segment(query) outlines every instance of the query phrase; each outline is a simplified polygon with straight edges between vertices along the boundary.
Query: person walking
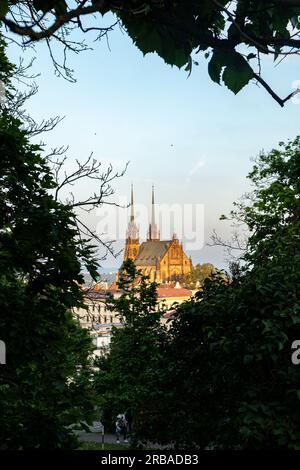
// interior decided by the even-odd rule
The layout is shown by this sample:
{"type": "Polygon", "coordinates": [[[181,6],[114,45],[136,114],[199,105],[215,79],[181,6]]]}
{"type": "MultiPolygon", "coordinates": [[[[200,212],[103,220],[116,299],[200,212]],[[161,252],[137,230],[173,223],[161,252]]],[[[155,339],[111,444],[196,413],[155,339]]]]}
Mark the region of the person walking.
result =
{"type": "Polygon", "coordinates": [[[127,427],[127,432],[130,436],[132,429],[133,413],[133,409],[131,408],[129,408],[125,411],[124,416],[126,421],[127,427]]]}
{"type": "Polygon", "coordinates": [[[119,443],[121,434],[123,434],[124,440],[124,442],[128,443],[127,436],[127,425],[124,414],[119,414],[117,417],[116,424],[115,422],[116,428],[116,438],[117,438],[116,442],[119,443]]]}

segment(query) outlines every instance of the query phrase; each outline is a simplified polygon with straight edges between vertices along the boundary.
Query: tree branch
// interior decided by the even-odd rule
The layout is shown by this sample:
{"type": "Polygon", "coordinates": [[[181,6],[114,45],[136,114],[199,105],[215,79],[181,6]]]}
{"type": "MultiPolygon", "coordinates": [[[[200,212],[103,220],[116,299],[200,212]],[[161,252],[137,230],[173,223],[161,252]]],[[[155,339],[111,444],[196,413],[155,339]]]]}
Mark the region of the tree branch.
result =
{"type": "Polygon", "coordinates": [[[297,89],[291,93],[285,98],[283,99],[278,96],[267,83],[263,80],[261,76],[255,73],[254,72],[253,76],[266,90],[278,104],[282,107],[283,107],[286,102],[294,96],[300,92],[300,89],[297,89]]]}

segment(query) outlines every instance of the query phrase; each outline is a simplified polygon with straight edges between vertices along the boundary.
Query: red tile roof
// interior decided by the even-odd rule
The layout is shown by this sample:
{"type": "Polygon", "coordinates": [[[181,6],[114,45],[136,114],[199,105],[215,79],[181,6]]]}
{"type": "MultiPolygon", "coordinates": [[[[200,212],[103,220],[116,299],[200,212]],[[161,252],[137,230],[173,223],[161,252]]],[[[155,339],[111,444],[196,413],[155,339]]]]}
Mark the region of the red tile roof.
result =
{"type": "Polygon", "coordinates": [[[189,297],[193,294],[192,293],[189,289],[183,287],[177,288],[176,288],[169,286],[159,286],[157,289],[158,296],[159,298],[174,297],[189,297]]]}

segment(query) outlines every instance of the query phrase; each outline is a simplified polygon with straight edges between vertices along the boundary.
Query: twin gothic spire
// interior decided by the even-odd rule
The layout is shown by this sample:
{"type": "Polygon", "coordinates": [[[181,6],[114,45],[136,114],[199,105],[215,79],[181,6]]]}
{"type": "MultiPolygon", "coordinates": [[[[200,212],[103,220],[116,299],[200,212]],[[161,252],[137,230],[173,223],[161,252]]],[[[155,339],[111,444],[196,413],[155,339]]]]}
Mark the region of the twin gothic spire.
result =
{"type": "MultiPolygon", "coordinates": [[[[148,234],[148,241],[156,240],[160,240],[160,236],[155,219],[155,212],[154,189],[154,184],[152,187],[151,216],[151,220],[149,225],[148,234]]],[[[135,222],[134,213],[134,204],[133,189],[133,185],[131,185],[131,207],[130,220],[128,226],[126,237],[135,240],[139,238],[139,231],[137,226],[135,222]]]]}

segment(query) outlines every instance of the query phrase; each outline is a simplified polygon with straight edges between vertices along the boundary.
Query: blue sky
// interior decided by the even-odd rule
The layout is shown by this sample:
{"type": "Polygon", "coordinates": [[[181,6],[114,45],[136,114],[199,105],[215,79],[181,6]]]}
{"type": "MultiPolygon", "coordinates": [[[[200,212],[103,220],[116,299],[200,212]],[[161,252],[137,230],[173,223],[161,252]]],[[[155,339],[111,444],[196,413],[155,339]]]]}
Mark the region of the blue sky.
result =
{"type": "MultiPolygon", "coordinates": [[[[64,120],[54,131],[43,136],[43,140],[49,146],[69,145],[68,166],[76,158],[83,161],[92,150],[96,159],[102,160],[104,165],[110,162],[117,169],[122,168],[126,161],[131,161],[126,175],[115,184],[116,197],[129,197],[130,183],[134,183],[136,202],[149,205],[152,182],[156,188],[156,199],[158,203],[203,204],[205,213],[204,224],[206,242],[214,228],[226,238],[230,235],[230,227],[218,220],[219,216],[230,211],[233,202],[250,189],[246,176],[251,167],[251,157],[255,157],[262,149],[269,150],[282,140],[295,137],[299,132],[299,118],[300,106],[289,102],[283,110],[264,90],[252,83],[236,96],[224,86],[220,87],[210,80],[207,71],[207,60],[198,56],[199,66],[195,66],[189,79],[186,72],[166,65],[163,60],[154,54],[143,55],[132,43],[131,39],[118,29],[109,35],[110,51],[105,40],[99,43],[93,43],[94,50],[69,56],[69,64],[75,71],[76,83],[71,83],[56,77],[45,46],[41,44],[36,47],[38,56],[33,68],[42,74],[36,80],[40,91],[28,104],[28,110],[38,120],[55,115],[65,116],[64,120]]],[[[292,92],[292,83],[300,78],[299,65],[296,58],[288,58],[279,66],[274,68],[272,59],[263,59],[264,77],[282,97],[292,92]]],[[[222,250],[205,246],[191,253],[194,262],[211,262],[223,268],[226,264],[222,250]]],[[[96,226],[99,214],[92,214],[84,217],[91,227],[96,226]]],[[[11,46],[9,55],[15,61],[21,51],[11,46]]],[[[78,195],[85,194],[90,188],[90,184],[78,186],[78,195]]],[[[107,259],[105,266],[118,266],[122,260],[107,259]]],[[[146,238],[145,227],[140,236],[146,238]]],[[[34,55],[32,51],[26,54],[28,58],[34,55]]]]}

